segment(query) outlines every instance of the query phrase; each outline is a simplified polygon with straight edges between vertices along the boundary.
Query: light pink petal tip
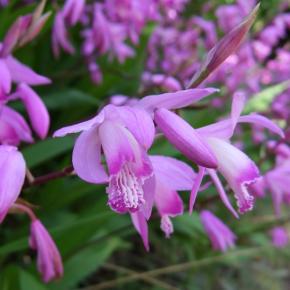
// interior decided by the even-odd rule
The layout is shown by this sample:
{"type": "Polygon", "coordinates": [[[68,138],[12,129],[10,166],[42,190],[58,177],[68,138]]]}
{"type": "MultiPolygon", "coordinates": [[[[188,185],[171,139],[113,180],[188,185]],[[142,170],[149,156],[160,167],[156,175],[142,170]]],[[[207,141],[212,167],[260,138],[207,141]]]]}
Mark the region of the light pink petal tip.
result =
{"type": "Polygon", "coordinates": [[[103,167],[101,163],[101,145],[100,141],[98,137],[98,128],[92,128],[92,129],[82,132],[80,136],[77,139],[74,147],[72,160],[74,169],[79,177],[87,182],[99,184],[108,182],[108,176],[103,167]]]}
{"type": "Polygon", "coordinates": [[[198,192],[201,186],[202,181],[205,173],[205,168],[203,167],[199,167],[199,170],[197,175],[194,181],[194,182],[193,186],[191,190],[189,204],[189,213],[192,214],[194,205],[195,203],[198,192]]]}
{"type": "Polygon", "coordinates": [[[132,221],[135,228],[141,237],[146,251],[149,251],[149,238],[148,227],[147,222],[145,218],[141,212],[130,213],[132,221]]]}

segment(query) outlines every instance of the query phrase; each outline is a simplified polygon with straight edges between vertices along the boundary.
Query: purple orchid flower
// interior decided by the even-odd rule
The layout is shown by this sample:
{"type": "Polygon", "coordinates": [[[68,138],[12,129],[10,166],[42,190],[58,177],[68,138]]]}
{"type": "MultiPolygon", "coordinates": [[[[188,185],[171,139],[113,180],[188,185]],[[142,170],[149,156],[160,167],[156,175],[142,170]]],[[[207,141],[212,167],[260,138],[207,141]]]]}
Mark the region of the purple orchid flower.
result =
{"type": "MultiPolygon", "coordinates": [[[[183,202],[177,192],[178,191],[186,191],[191,190],[196,175],[190,166],[183,162],[170,157],[160,156],[149,156],[153,167],[153,174],[155,182],[154,187],[152,188],[154,199],[154,203],[161,218],[161,229],[165,234],[168,239],[174,230],[171,218],[184,214],[183,213],[183,202]]],[[[132,223],[142,238],[146,250],[149,251],[149,242],[148,227],[146,219],[142,212],[131,213],[132,223]]]]}
{"type": "Polygon", "coordinates": [[[272,243],[275,247],[279,248],[282,248],[288,245],[289,241],[288,233],[287,232],[285,228],[280,226],[276,226],[278,227],[273,228],[270,233],[272,238],[272,243]]]}
{"type": "MultiPolygon", "coordinates": [[[[134,212],[143,208],[151,193],[146,193],[146,183],[151,182],[152,168],[151,163],[145,151],[151,146],[153,141],[155,132],[154,125],[150,115],[141,109],[128,107],[117,107],[112,105],[108,105],[94,118],[90,120],[70,127],[66,127],[55,132],[54,137],[60,137],[70,133],[74,133],[83,131],[76,142],[73,153],[73,162],[74,168],[78,176],[88,182],[99,184],[100,183],[109,183],[107,188],[108,198],[108,203],[113,210],[119,213],[134,212]],[[109,178],[101,163],[101,147],[102,147],[108,167],[109,178]]],[[[145,215],[150,217],[150,212],[145,215]]]]}
{"type": "Polygon", "coordinates": [[[54,279],[57,279],[63,276],[63,267],[61,257],[59,252],[53,240],[47,230],[39,220],[35,218],[31,223],[31,233],[30,237],[29,242],[31,248],[37,251],[37,265],[38,271],[42,274],[42,278],[44,282],[48,282],[54,279]]]}
{"type": "Polygon", "coordinates": [[[18,197],[21,191],[21,189],[24,183],[26,170],[26,165],[22,154],[18,151],[16,147],[7,145],[0,145],[0,170],[1,174],[0,189],[0,223],[2,222],[11,206],[12,206],[18,197]]]}
{"type": "Polygon", "coordinates": [[[224,252],[228,250],[229,248],[233,248],[235,246],[235,242],[237,238],[233,232],[219,219],[212,213],[211,212],[207,210],[203,210],[200,214],[201,221],[208,236],[211,242],[212,246],[214,250],[218,250],[224,252]]]}
{"type": "Polygon", "coordinates": [[[192,211],[198,189],[206,169],[202,167],[208,167],[207,171],[213,180],[223,201],[228,209],[237,217],[237,214],[230,204],[224,191],[221,183],[216,174],[216,171],[210,168],[216,168],[221,172],[234,192],[240,212],[243,213],[252,209],[254,202],[253,196],[248,192],[248,187],[258,179],[259,173],[258,169],[252,160],[241,151],[229,143],[229,140],[232,136],[235,128],[238,122],[247,123],[253,123],[267,128],[283,137],[283,132],[279,127],[263,116],[255,114],[239,116],[243,109],[245,97],[241,94],[236,94],[233,100],[231,118],[196,130],[191,127],[187,122],[177,115],[163,108],[156,110],[154,119],[160,129],[169,141],[181,152],[190,159],[200,165],[200,169],[194,186],[192,190],[190,201],[190,212],[192,211]],[[210,156],[210,159],[205,159],[204,156],[210,156]]]}

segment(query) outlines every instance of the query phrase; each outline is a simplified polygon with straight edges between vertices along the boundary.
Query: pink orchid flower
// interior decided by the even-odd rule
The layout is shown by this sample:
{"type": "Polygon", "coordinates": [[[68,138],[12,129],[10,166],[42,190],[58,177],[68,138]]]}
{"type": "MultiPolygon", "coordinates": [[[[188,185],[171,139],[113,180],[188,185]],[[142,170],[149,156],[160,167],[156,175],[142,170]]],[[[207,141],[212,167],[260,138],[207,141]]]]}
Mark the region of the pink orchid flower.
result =
{"type": "Polygon", "coordinates": [[[62,260],[59,252],[53,240],[47,230],[39,220],[35,218],[31,223],[30,231],[31,231],[29,242],[31,248],[37,251],[37,265],[38,271],[42,274],[42,278],[44,282],[48,282],[54,279],[59,278],[63,276],[63,269],[62,260]]]}
{"type": "Polygon", "coordinates": [[[289,241],[288,233],[287,233],[286,229],[280,226],[277,226],[271,230],[270,234],[272,238],[272,244],[276,247],[278,248],[282,248],[288,245],[289,241]]]}
{"type": "Polygon", "coordinates": [[[211,242],[212,246],[214,250],[218,250],[224,252],[228,250],[229,248],[233,248],[235,244],[235,242],[237,238],[233,232],[219,219],[212,213],[211,212],[207,210],[203,210],[200,215],[201,221],[208,236],[211,242]]]}
{"type": "Polygon", "coordinates": [[[212,168],[216,168],[225,178],[233,191],[237,201],[239,211],[243,213],[253,208],[254,200],[253,196],[248,192],[248,186],[256,181],[259,176],[259,172],[256,166],[252,160],[235,146],[231,145],[229,141],[232,136],[237,123],[253,123],[260,126],[263,126],[283,137],[283,132],[279,127],[263,116],[255,114],[240,116],[244,106],[245,98],[243,94],[236,94],[233,100],[231,118],[226,120],[194,130],[184,119],[164,108],[156,110],[154,119],[160,129],[169,141],[182,153],[190,159],[200,165],[200,169],[191,193],[190,204],[190,212],[192,211],[197,192],[207,168],[207,171],[213,180],[223,201],[228,209],[237,217],[238,215],[232,207],[228,200],[221,183],[217,176],[216,171],[212,168]],[[212,158],[208,160],[203,156],[211,156],[212,158]]]}

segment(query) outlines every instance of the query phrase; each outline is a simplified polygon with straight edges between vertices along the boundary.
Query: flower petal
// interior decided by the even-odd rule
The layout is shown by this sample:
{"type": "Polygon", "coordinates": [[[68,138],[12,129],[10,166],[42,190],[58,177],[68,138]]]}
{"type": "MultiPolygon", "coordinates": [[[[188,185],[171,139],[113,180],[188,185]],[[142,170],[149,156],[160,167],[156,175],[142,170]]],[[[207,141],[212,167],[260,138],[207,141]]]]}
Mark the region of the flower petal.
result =
{"type": "Polygon", "coordinates": [[[0,120],[1,124],[3,122],[8,124],[15,132],[20,140],[30,143],[34,141],[33,140],[30,129],[24,118],[17,112],[10,108],[6,106],[3,106],[0,111],[0,120]]]}
{"type": "Polygon", "coordinates": [[[138,106],[139,106],[146,110],[151,111],[157,108],[176,109],[186,107],[200,100],[209,95],[219,91],[218,89],[212,88],[206,88],[202,89],[196,89],[184,90],[172,93],[166,93],[158,95],[153,95],[147,96],[143,98],[139,101],[138,106]]]}
{"type": "Polygon", "coordinates": [[[232,123],[231,119],[227,119],[196,129],[197,133],[204,137],[214,137],[224,139],[229,139],[232,137],[233,133],[232,123]]]}
{"type": "Polygon", "coordinates": [[[222,201],[229,211],[238,219],[239,217],[238,213],[235,210],[231,204],[229,200],[221,182],[217,175],[215,170],[209,169],[207,170],[215,185],[222,201]]]}
{"type": "Polygon", "coordinates": [[[141,210],[143,213],[144,216],[148,221],[151,215],[154,203],[155,191],[156,191],[155,186],[155,177],[153,174],[152,176],[148,178],[144,181],[143,188],[145,204],[142,206],[141,210]]]}
{"type": "Polygon", "coordinates": [[[25,106],[29,116],[32,126],[34,130],[41,139],[44,139],[47,135],[49,127],[50,121],[49,113],[48,112],[45,106],[45,105],[41,99],[27,84],[23,83],[22,83],[18,86],[17,91],[25,106]]]}
{"type": "Polygon", "coordinates": [[[101,163],[101,147],[100,140],[98,134],[98,128],[94,127],[87,131],[82,132],[80,136],[77,139],[74,147],[72,160],[74,168],[78,176],[82,179],[88,182],[97,184],[104,183],[108,182],[108,177],[101,163]]]}
{"type": "Polygon", "coordinates": [[[0,185],[0,223],[2,222],[7,213],[9,209],[19,196],[22,187],[24,183],[25,177],[26,167],[24,159],[21,153],[17,149],[16,147],[5,145],[0,145],[0,170],[1,174],[0,185]]]}
{"type": "Polygon", "coordinates": [[[285,135],[282,129],[273,122],[267,118],[261,115],[252,113],[254,114],[251,114],[239,117],[239,123],[252,123],[256,125],[262,126],[262,127],[266,128],[274,133],[278,134],[282,139],[283,137],[284,139],[285,135]]]}
{"type": "Polygon", "coordinates": [[[62,137],[67,135],[68,134],[79,133],[77,132],[85,131],[91,129],[94,125],[98,125],[102,123],[104,120],[104,113],[102,110],[98,115],[93,118],[88,120],[88,121],[81,122],[70,126],[64,127],[54,132],[53,137],[62,137]]]}
{"type": "Polygon", "coordinates": [[[156,181],[155,201],[158,211],[161,216],[166,215],[173,217],[177,215],[181,215],[183,212],[183,201],[175,190],[170,189],[167,185],[162,182],[158,181],[156,181]]]}
{"type": "Polygon", "coordinates": [[[196,176],[195,172],[193,170],[190,166],[183,162],[171,157],[159,156],[150,156],[150,160],[151,160],[155,176],[159,180],[163,183],[167,185],[170,189],[178,191],[181,190],[189,190],[192,188],[193,182],[196,176]]]}
{"type": "Polygon", "coordinates": [[[192,214],[193,210],[193,209],[197,195],[198,192],[200,188],[203,177],[205,173],[205,168],[203,167],[199,167],[199,170],[197,175],[194,181],[194,183],[191,191],[189,205],[189,213],[192,214]]]}
{"type": "Polygon", "coordinates": [[[13,82],[20,83],[22,82],[27,84],[28,85],[41,85],[50,84],[51,80],[46,77],[40,75],[35,72],[30,68],[17,60],[11,56],[8,56],[5,60],[5,62],[11,74],[13,82]]]}
{"type": "Polygon", "coordinates": [[[217,138],[208,138],[207,140],[218,161],[218,169],[223,175],[227,181],[234,192],[235,197],[237,200],[237,204],[239,208],[240,213],[244,213],[247,211],[252,210],[254,203],[254,198],[249,191],[249,185],[255,182],[260,177],[258,169],[255,164],[248,156],[238,149],[232,145],[225,141],[217,138]]]}
{"type": "Polygon", "coordinates": [[[127,129],[132,133],[140,145],[144,147],[145,149],[149,149],[153,142],[155,134],[155,129],[153,121],[150,115],[144,110],[140,108],[126,106],[118,107],[111,105],[107,105],[104,109],[106,113],[106,118],[109,119],[111,117],[116,120],[116,113],[120,118],[118,121],[122,122],[127,129]]]}
{"type": "Polygon", "coordinates": [[[8,69],[4,60],[0,59],[0,80],[1,78],[0,87],[0,99],[4,99],[7,94],[9,94],[9,93],[11,89],[11,75],[8,69]]]}
{"type": "Polygon", "coordinates": [[[245,103],[246,97],[244,93],[242,92],[236,92],[233,97],[231,112],[232,126],[232,128],[233,132],[235,128],[241,114],[243,110],[245,103]]]}
{"type": "Polygon", "coordinates": [[[127,129],[118,123],[105,120],[99,127],[99,134],[102,146],[106,159],[108,166],[109,171],[111,175],[117,174],[121,169],[125,162],[131,162],[134,167],[134,173],[138,176],[150,176],[152,171],[148,157],[146,159],[146,154],[134,137],[127,129]]]}
{"type": "Polygon", "coordinates": [[[172,144],[182,153],[191,160],[201,166],[211,168],[216,168],[217,164],[216,159],[214,155],[210,149],[197,132],[185,121],[177,115],[165,109],[158,109],[155,113],[155,120],[157,124],[160,129],[164,134],[171,144],[172,144]]]}
{"type": "Polygon", "coordinates": [[[148,227],[147,222],[145,218],[142,213],[138,211],[139,212],[132,213],[130,214],[131,216],[132,221],[135,228],[140,235],[142,239],[146,251],[149,251],[149,244],[148,227]]]}

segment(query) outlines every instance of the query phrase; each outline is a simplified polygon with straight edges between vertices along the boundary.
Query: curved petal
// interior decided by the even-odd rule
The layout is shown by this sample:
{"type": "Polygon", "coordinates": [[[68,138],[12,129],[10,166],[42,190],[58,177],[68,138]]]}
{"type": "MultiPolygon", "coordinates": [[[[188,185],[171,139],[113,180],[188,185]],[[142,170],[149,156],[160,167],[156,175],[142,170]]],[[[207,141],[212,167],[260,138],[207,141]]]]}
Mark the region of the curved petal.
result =
{"type": "Polygon", "coordinates": [[[53,137],[62,137],[68,135],[66,134],[70,134],[77,133],[82,131],[86,131],[90,129],[94,126],[100,124],[104,121],[104,113],[102,110],[98,115],[91,119],[87,121],[81,122],[74,125],[64,127],[54,132],[53,137]]]}
{"type": "Polygon", "coordinates": [[[183,202],[177,192],[171,189],[165,184],[159,181],[156,182],[155,200],[156,206],[158,210],[158,211],[161,216],[166,215],[173,217],[177,215],[181,215],[183,212],[183,202]]]}
{"type": "Polygon", "coordinates": [[[20,140],[30,143],[34,141],[33,140],[30,129],[24,118],[17,112],[10,108],[6,106],[3,106],[0,112],[0,121],[3,122],[7,123],[10,127],[12,127],[15,132],[20,140]]]}
{"type": "Polygon", "coordinates": [[[216,159],[214,155],[211,150],[196,131],[189,124],[176,114],[169,111],[165,109],[158,109],[155,113],[155,120],[157,124],[160,129],[164,134],[171,144],[172,144],[182,153],[192,161],[196,163],[201,166],[211,168],[216,168],[217,164],[216,159]]]}
{"type": "Polygon", "coordinates": [[[9,94],[9,93],[11,89],[11,75],[8,69],[4,60],[0,59],[0,76],[1,80],[0,85],[0,99],[5,97],[5,95],[9,94]]]}
{"type": "Polygon", "coordinates": [[[22,187],[25,179],[26,165],[22,154],[18,151],[16,147],[4,145],[0,145],[0,170],[1,174],[0,185],[0,221],[1,223],[9,209],[19,196],[22,187]]]}
{"type": "Polygon", "coordinates": [[[152,95],[142,98],[137,105],[149,111],[152,111],[157,108],[172,109],[176,109],[185,107],[190,105],[200,100],[209,95],[219,91],[218,89],[212,88],[206,88],[202,89],[194,89],[184,90],[172,93],[166,93],[158,95],[152,95]]]}
{"type": "Polygon", "coordinates": [[[146,154],[134,137],[127,129],[118,123],[105,120],[99,127],[99,134],[102,146],[106,159],[108,166],[109,171],[111,175],[117,174],[121,169],[125,162],[131,162],[134,169],[134,174],[137,176],[150,176],[152,172],[151,164],[146,154]]]}
{"type": "Polygon", "coordinates": [[[232,123],[231,119],[227,119],[199,128],[195,130],[201,135],[205,137],[214,137],[224,139],[229,139],[232,137],[233,133],[232,123]]]}
{"type": "Polygon", "coordinates": [[[142,206],[141,211],[143,212],[144,216],[148,221],[151,215],[152,211],[152,209],[154,204],[154,200],[156,188],[156,180],[154,175],[151,176],[144,181],[143,188],[145,204],[142,206]]]}
{"type": "Polygon", "coordinates": [[[245,154],[234,146],[223,140],[215,138],[208,138],[207,141],[214,153],[217,158],[218,162],[218,169],[222,174],[225,178],[234,192],[234,195],[237,200],[237,204],[239,208],[240,213],[244,213],[252,209],[254,205],[254,199],[253,195],[249,192],[249,185],[257,181],[258,178],[260,177],[258,168],[252,160],[245,154]]]}
{"type": "Polygon", "coordinates": [[[156,178],[166,184],[170,189],[178,191],[181,190],[191,190],[196,174],[190,166],[183,162],[171,157],[159,156],[150,156],[150,158],[156,178]]]}
{"type": "Polygon", "coordinates": [[[101,163],[101,146],[98,134],[98,129],[99,128],[95,127],[87,131],[82,132],[81,134],[77,139],[74,147],[72,160],[74,168],[78,176],[82,179],[88,182],[97,184],[104,183],[108,182],[108,177],[101,163]]]}
{"type": "Polygon", "coordinates": [[[192,214],[193,209],[197,195],[198,192],[200,188],[202,180],[204,176],[205,172],[205,168],[203,167],[199,167],[199,170],[197,175],[194,181],[194,183],[191,191],[189,205],[189,213],[192,214]]]}
{"type": "Polygon", "coordinates": [[[220,180],[217,175],[215,170],[209,169],[207,170],[214,183],[222,201],[227,208],[234,216],[234,217],[239,218],[239,216],[238,214],[233,207],[230,202],[220,180]]]}
{"type": "Polygon", "coordinates": [[[126,106],[118,107],[109,105],[104,108],[106,114],[106,118],[110,119],[110,115],[114,120],[116,117],[116,113],[120,117],[119,121],[123,123],[126,128],[132,133],[140,145],[144,147],[145,149],[149,149],[153,142],[155,134],[155,129],[153,121],[150,115],[144,110],[140,108],[126,106]]]}
{"type": "Polygon", "coordinates": [[[284,139],[285,135],[282,129],[273,122],[267,118],[261,115],[257,114],[248,114],[250,115],[241,116],[239,119],[239,123],[252,123],[256,125],[262,126],[262,127],[266,128],[274,133],[278,134],[282,139],[283,137],[284,139]]]}
{"type": "Polygon", "coordinates": [[[139,212],[131,213],[130,213],[133,225],[141,237],[146,251],[149,251],[149,244],[148,227],[147,222],[145,218],[142,213],[138,211],[139,212]]]}
{"type": "Polygon", "coordinates": [[[242,92],[236,92],[233,97],[231,112],[232,126],[232,128],[233,132],[235,128],[241,114],[243,110],[245,103],[246,97],[244,93],[242,92]]]}
{"type": "Polygon", "coordinates": [[[27,84],[28,85],[41,85],[50,84],[51,80],[46,77],[40,75],[35,72],[30,68],[11,56],[10,56],[5,59],[5,61],[7,66],[11,74],[13,82],[20,83],[22,82],[27,84]]]}
{"type": "Polygon", "coordinates": [[[50,119],[49,114],[45,106],[45,105],[41,99],[27,84],[23,83],[22,83],[18,86],[17,90],[24,104],[29,116],[32,126],[34,130],[41,139],[44,139],[47,135],[50,123],[50,119]]]}

